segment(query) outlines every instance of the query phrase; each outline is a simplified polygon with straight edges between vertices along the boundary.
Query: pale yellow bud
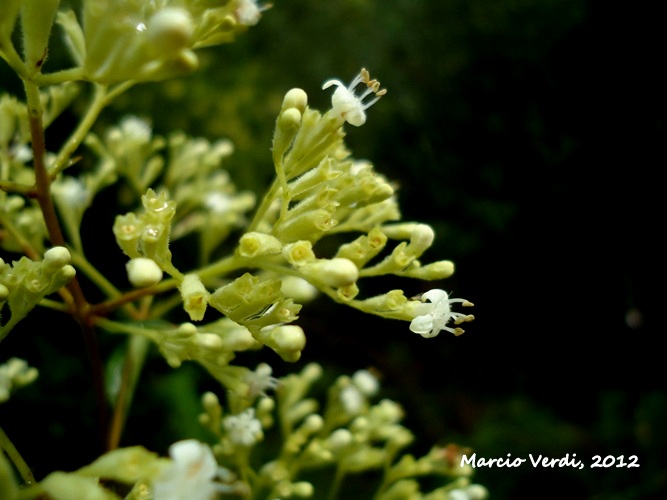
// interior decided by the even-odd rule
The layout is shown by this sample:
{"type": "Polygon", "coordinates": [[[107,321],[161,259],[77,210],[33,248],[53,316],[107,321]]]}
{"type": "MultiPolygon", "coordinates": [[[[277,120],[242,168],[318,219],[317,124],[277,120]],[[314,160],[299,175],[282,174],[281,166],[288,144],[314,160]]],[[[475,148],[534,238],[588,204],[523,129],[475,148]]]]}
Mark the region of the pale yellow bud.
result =
{"type": "Polygon", "coordinates": [[[282,112],[279,118],[279,126],[286,132],[292,132],[296,130],[300,126],[301,122],[301,113],[297,108],[291,107],[282,112]]]}
{"type": "Polygon", "coordinates": [[[189,315],[192,321],[200,321],[203,319],[207,306],[210,294],[205,288],[197,274],[192,273],[185,276],[179,288],[184,304],[184,308],[189,315]]]}
{"type": "Polygon", "coordinates": [[[351,286],[359,278],[359,271],[357,267],[351,260],[344,258],[335,258],[331,259],[323,259],[305,264],[302,268],[304,273],[327,286],[335,288],[351,286]]]}
{"type": "Polygon", "coordinates": [[[299,88],[293,88],[286,93],[284,97],[282,105],[282,109],[285,110],[289,108],[296,108],[301,114],[305,111],[308,101],[308,97],[305,91],[299,88]]]}
{"type": "Polygon", "coordinates": [[[306,340],[305,334],[302,328],[296,325],[283,325],[275,328],[272,332],[272,338],[277,352],[287,361],[297,361],[300,357],[301,352],[305,346],[306,340]]]}
{"type": "Polygon", "coordinates": [[[175,53],[189,45],[194,32],[194,26],[190,15],[186,10],[176,7],[166,7],[154,13],[148,20],[146,34],[153,47],[153,52],[165,54],[166,55],[175,53]]]}
{"type": "Polygon", "coordinates": [[[292,488],[292,495],[299,497],[306,498],[312,496],[314,492],[314,488],[312,484],[308,482],[304,481],[293,483],[292,488]]]}
{"type": "Polygon", "coordinates": [[[45,252],[43,262],[43,270],[48,273],[50,273],[62,268],[70,262],[71,258],[70,252],[65,247],[59,246],[50,249],[45,252]]]}

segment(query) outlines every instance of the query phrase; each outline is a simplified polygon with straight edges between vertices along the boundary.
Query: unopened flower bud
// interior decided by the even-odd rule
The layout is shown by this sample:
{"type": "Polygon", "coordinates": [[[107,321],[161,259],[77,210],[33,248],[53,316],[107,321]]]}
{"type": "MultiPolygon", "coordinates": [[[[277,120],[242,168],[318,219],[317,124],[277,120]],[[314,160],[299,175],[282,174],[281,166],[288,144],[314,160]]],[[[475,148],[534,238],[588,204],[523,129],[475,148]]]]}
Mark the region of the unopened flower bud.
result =
{"type": "Polygon", "coordinates": [[[291,133],[295,132],[301,124],[301,113],[297,108],[291,107],[282,112],[279,118],[279,125],[284,132],[286,133],[290,132],[291,133]]]}
{"type": "Polygon", "coordinates": [[[272,332],[272,337],[277,352],[285,359],[289,361],[297,361],[300,357],[301,352],[305,346],[306,340],[305,334],[302,328],[296,325],[283,325],[275,328],[272,332]]]}
{"type": "Polygon", "coordinates": [[[218,397],[215,393],[209,391],[205,393],[202,397],[202,403],[204,407],[207,411],[212,411],[210,410],[218,409],[220,405],[218,397]]]}
{"type": "Polygon", "coordinates": [[[415,263],[407,270],[401,273],[401,276],[416,278],[426,280],[441,280],[449,277],[454,273],[455,267],[453,262],[448,260],[441,261],[435,262],[422,266],[415,266],[415,263]]]}
{"type": "Polygon", "coordinates": [[[76,276],[76,271],[74,267],[70,265],[64,265],[61,269],[57,271],[55,280],[53,280],[56,287],[52,289],[54,291],[58,290],[60,287],[64,286],[72,280],[76,276]]]}
{"type": "Polygon", "coordinates": [[[435,235],[433,229],[429,226],[425,224],[418,224],[411,233],[410,240],[410,248],[414,253],[421,254],[432,245],[435,235]]]}
{"type": "Polygon", "coordinates": [[[142,288],[152,286],[160,282],[163,276],[163,273],[160,267],[152,259],[140,257],[132,259],[126,263],[126,267],[128,279],[133,286],[137,288],[142,288]]]}
{"type": "Polygon", "coordinates": [[[302,267],[304,273],[327,286],[335,288],[344,287],[351,285],[359,278],[359,271],[356,265],[348,259],[344,258],[334,258],[332,259],[323,259],[308,263],[302,267]]]}
{"type": "Polygon", "coordinates": [[[365,396],[370,397],[374,396],[379,390],[379,385],[377,377],[367,370],[359,370],[352,375],[352,381],[354,384],[365,396]]]}
{"type": "Polygon", "coordinates": [[[190,14],[186,10],[176,7],[165,7],[154,13],[148,20],[146,33],[150,42],[154,47],[154,51],[158,51],[165,55],[175,53],[188,46],[195,30],[190,14]]]}
{"type": "Polygon", "coordinates": [[[293,88],[286,93],[284,97],[282,105],[282,109],[285,110],[289,108],[295,108],[302,113],[305,111],[308,101],[308,97],[305,91],[299,88],[293,88]]]}
{"type": "Polygon", "coordinates": [[[303,481],[298,481],[300,482],[293,483],[291,493],[295,496],[305,498],[311,497],[314,493],[314,489],[313,485],[309,482],[303,481]]]}
{"type": "Polygon", "coordinates": [[[318,289],[302,278],[294,276],[287,276],[282,278],[281,291],[286,297],[291,298],[296,302],[302,304],[310,301],[317,297],[318,293],[318,289]]]}
{"type": "Polygon", "coordinates": [[[45,252],[43,262],[42,268],[47,274],[54,272],[70,263],[71,257],[69,250],[66,247],[58,246],[50,249],[45,252]]]}
{"type": "Polygon", "coordinates": [[[319,431],[324,425],[324,420],[320,415],[316,414],[312,414],[307,417],[303,424],[303,429],[312,434],[319,431]]]}
{"type": "Polygon", "coordinates": [[[341,428],[336,430],[329,436],[328,443],[333,451],[337,451],[348,446],[352,442],[353,438],[352,434],[349,430],[344,428],[341,428]]]}

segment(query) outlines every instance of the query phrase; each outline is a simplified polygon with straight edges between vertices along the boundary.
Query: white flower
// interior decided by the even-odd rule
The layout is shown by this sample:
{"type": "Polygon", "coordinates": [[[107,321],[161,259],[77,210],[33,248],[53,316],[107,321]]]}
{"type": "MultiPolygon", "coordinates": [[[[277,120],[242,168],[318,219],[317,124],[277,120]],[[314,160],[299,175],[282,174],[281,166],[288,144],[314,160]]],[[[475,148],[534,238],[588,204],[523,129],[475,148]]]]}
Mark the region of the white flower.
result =
{"type": "Polygon", "coordinates": [[[250,408],[236,415],[231,415],[224,418],[223,425],[228,434],[230,440],[235,444],[247,447],[254,445],[258,441],[263,438],[263,433],[261,424],[255,416],[255,408],[250,408]]]}
{"type": "Polygon", "coordinates": [[[421,297],[422,302],[429,300],[429,303],[425,303],[417,306],[415,310],[417,314],[412,320],[410,326],[410,330],[421,335],[426,338],[434,337],[438,335],[441,330],[446,330],[458,336],[465,331],[459,327],[453,328],[446,325],[453,319],[455,326],[465,322],[474,320],[474,316],[451,311],[451,304],[459,302],[466,306],[472,306],[473,304],[463,299],[449,299],[448,294],[444,291],[440,289],[433,289],[423,294],[421,297]]]}
{"type": "Polygon", "coordinates": [[[352,416],[358,415],[362,410],[366,401],[366,399],[361,391],[354,385],[349,385],[341,390],[340,395],[340,401],[346,414],[352,416]]]}
{"type": "Polygon", "coordinates": [[[258,6],[256,0],[238,0],[236,9],[235,10],[236,21],[241,25],[248,26],[255,26],[259,21],[261,16],[261,12],[271,7],[271,5],[261,6],[263,7],[258,6]]]}
{"type": "Polygon", "coordinates": [[[346,121],[352,125],[357,127],[363,125],[366,120],[365,110],[374,104],[381,97],[387,93],[386,89],[380,89],[380,83],[376,80],[371,80],[368,71],[364,68],[351,83],[347,88],[340,80],[330,80],[324,83],[322,89],[326,89],[333,85],[337,87],[332,97],[332,107],[334,112],[338,114],[346,121]],[[361,83],[365,84],[367,88],[358,98],[354,93],[354,89],[361,83]],[[372,93],[375,96],[369,101],[363,104],[362,100],[372,93]]]}
{"type": "Polygon", "coordinates": [[[353,374],[352,379],[353,384],[355,385],[364,396],[371,397],[377,394],[379,387],[379,383],[377,378],[374,374],[367,370],[359,370],[353,374]]]}
{"type": "Polygon", "coordinates": [[[248,396],[254,398],[260,395],[266,396],[266,391],[270,389],[275,389],[279,384],[279,380],[272,376],[272,370],[271,366],[265,363],[260,363],[257,367],[255,371],[249,371],[244,378],[248,385],[248,396]]]}
{"type": "Polygon", "coordinates": [[[217,463],[209,446],[196,440],[192,439],[173,443],[168,450],[173,461],[172,465],[166,469],[153,485],[153,500],[210,500],[219,489],[220,485],[213,482],[219,471],[217,463]]]}

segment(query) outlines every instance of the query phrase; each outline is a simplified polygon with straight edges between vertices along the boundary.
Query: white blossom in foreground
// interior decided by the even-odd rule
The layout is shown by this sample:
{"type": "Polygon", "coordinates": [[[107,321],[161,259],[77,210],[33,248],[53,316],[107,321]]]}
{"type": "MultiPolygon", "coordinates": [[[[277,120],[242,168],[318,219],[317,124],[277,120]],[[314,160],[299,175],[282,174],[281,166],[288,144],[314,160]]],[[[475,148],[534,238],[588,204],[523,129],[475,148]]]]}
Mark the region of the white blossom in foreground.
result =
{"type": "Polygon", "coordinates": [[[421,300],[426,303],[420,305],[415,309],[416,315],[412,320],[410,324],[410,330],[421,335],[426,338],[436,337],[443,330],[448,331],[458,336],[465,332],[463,329],[457,326],[453,328],[446,325],[451,321],[456,325],[473,320],[475,316],[451,311],[451,304],[458,302],[467,307],[473,306],[472,303],[464,299],[450,299],[448,295],[444,290],[438,289],[433,289],[428,291],[421,296],[421,300]]]}
{"type": "Polygon", "coordinates": [[[364,68],[351,83],[347,88],[340,80],[330,80],[324,83],[322,88],[323,90],[333,86],[337,87],[332,97],[332,107],[334,112],[338,114],[346,121],[352,125],[357,127],[363,125],[366,120],[365,110],[374,104],[381,97],[387,93],[386,89],[380,89],[380,82],[374,79],[371,81],[369,72],[364,68]],[[355,95],[354,90],[361,83],[365,84],[367,88],[360,96],[355,95]],[[363,100],[372,93],[374,97],[364,104],[363,100]]]}
{"type": "Polygon", "coordinates": [[[173,443],[168,450],[173,463],[153,484],[153,500],[211,500],[216,492],[220,491],[220,484],[213,482],[219,471],[217,463],[209,446],[193,439],[173,443]]]}

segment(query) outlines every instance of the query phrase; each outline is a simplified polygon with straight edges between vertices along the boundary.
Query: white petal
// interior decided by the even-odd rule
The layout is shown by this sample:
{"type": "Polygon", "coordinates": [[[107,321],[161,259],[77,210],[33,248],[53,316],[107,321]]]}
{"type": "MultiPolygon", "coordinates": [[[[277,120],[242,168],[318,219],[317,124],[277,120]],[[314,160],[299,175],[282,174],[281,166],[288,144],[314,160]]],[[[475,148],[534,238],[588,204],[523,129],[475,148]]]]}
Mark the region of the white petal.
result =
{"type": "Polygon", "coordinates": [[[428,315],[421,315],[423,316],[418,316],[413,319],[410,324],[410,330],[415,333],[421,334],[422,335],[426,334],[430,334],[433,329],[433,320],[432,316],[428,315]]]}
{"type": "Polygon", "coordinates": [[[437,303],[443,301],[448,301],[448,294],[444,290],[438,289],[432,289],[422,294],[422,300],[428,300],[433,303],[437,303]]]}

